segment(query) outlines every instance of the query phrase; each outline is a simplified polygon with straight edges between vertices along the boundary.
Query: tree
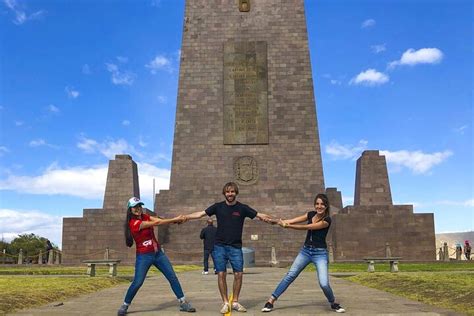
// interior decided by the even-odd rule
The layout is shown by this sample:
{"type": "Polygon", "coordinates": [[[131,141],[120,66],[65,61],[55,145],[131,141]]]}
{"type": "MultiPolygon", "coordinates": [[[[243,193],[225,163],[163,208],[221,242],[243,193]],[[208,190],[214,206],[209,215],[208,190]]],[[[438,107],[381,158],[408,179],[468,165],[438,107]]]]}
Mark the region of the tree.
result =
{"type": "Polygon", "coordinates": [[[24,234],[20,235],[11,241],[10,246],[11,253],[14,255],[18,255],[21,249],[23,250],[23,254],[26,258],[26,256],[37,256],[40,252],[44,252],[47,238],[42,237],[38,236],[33,233],[29,234],[24,234]]]}

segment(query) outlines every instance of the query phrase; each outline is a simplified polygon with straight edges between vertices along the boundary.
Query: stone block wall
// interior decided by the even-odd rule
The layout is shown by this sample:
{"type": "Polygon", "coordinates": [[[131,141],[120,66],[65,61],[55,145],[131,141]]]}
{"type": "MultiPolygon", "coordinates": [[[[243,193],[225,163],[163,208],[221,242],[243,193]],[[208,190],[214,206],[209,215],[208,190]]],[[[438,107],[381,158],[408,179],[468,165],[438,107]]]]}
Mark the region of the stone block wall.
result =
{"type": "Polygon", "coordinates": [[[434,218],[433,214],[414,214],[412,205],[396,205],[388,206],[384,205],[376,206],[372,205],[363,207],[353,206],[346,207],[333,217],[332,236],[335,260],[361,260],[365,257],[385,257],[385,244],[389,243],[392,256],[399,256],[406,260],[435,260],[435,249],[434,218]]]}

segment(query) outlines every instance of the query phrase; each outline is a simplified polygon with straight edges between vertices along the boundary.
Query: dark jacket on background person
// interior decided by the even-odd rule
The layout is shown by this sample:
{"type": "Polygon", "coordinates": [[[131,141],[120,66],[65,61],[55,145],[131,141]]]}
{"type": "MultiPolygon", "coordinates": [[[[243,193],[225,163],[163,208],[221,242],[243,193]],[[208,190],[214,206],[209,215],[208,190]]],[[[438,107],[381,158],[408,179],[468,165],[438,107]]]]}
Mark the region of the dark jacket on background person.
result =
{"type": "Polygon", "coordinates": [[[217,228],[211,224],[206,227],[202,229],[200,235],[200,239],[203,239],[203,245],[205,250],[208,250],[212,251],[214,247],[215,239],[217,228]]]}

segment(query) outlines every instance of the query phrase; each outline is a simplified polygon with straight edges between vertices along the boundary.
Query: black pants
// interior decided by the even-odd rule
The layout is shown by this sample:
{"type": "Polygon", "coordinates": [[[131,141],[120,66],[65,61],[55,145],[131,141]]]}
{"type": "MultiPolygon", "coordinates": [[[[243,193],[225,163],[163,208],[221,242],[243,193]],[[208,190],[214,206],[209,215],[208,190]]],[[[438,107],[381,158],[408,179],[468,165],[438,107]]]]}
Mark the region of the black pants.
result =
{"type": "Polygon", "coordinates": [[[209,254],[211,257],[215,268],[215,263],[213,254],[212,250],[204,249],[203,254],[203,261],[204,271],[208,271],[209,267],[208,261],[209,259],[209,254]]]}

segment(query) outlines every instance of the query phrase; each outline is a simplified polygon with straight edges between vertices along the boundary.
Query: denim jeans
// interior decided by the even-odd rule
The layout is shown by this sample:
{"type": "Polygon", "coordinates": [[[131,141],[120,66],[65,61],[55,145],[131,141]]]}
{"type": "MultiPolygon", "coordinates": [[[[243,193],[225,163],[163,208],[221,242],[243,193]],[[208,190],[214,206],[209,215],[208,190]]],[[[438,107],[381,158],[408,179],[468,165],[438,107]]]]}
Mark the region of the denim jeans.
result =
{"type": "Polygon", "coordinates": [[[125,303],[130,304],[143,283],[150,267],[154,265],[158,270],[162,272],[165,277],[169,282],[174,293],[178,299],[185,297],[178,279],[168,258],[161,249],[157,252],[153,252],[144,254],[136,254],[135,273],[134,280],[130,286],[125,297],[125,303]]]}
{"type": "Polygon", "coordinates": [[[212,250],[204,249],[203,254],[203,269],[204,271],[208,271],[209,267],[209,262],[208,264],[209,258],[210,255],[211,257],[214,265],[214,269],[216,269],[216,266],[213,252],[212,250]]]}
{"type": "Polygon", "coordinates": [[[276,299],[281,295],[298,276],[303,269],[311,262],[316,266],[319,284],[329,303],[334,303],[335,299],[334,295],[329,283],[328,270],[328,253],[326,248],[311,248],[304,246],[300,251],[287,274],[284,277],[273,293],[272,296],[276,299]]]}
{"type": "Polygon", "coordinates": [[[226,272],[227,262],[231,262],[230,263],[234,272],[243,272],[243,253],[241,248],[234,247],[229,245],[223,245],[219,244],[214,246],[213,254],[215,266],[215,270],[218,272],[226,272]]]}

